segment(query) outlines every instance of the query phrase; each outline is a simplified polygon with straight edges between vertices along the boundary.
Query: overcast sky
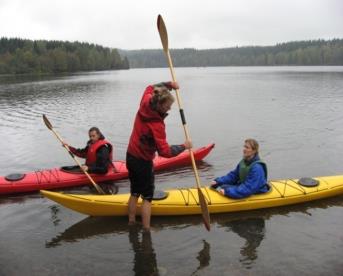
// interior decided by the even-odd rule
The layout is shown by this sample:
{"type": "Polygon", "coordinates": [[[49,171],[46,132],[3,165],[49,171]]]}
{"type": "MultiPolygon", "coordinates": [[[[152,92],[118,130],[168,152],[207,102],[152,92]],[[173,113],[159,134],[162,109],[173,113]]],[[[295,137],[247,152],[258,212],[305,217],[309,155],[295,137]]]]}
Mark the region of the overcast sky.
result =
{"type": "Polygon", "coordinates": [[[165,20],[169,36],[169,47],[174,48],[192,47],[197,48],[215,48],[252,45],[272,45],[277,43],[297,40],[343,38],[343,0],[337,0],[202,0],[135,0],[95,0],[0,0],[0,36],[28,38],[33,39],[76,40],[100,44],[105,46],[126,49],[161,48],[160,42],[156,26],[157,15],[161,14],[165,20]]]}

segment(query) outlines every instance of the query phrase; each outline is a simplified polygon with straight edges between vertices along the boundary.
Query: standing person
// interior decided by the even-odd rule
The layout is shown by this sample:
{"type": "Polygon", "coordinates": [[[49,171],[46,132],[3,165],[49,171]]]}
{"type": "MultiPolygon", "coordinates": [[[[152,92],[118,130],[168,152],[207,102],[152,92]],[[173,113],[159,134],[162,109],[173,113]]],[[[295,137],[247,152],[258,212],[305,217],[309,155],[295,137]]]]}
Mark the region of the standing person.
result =
{"type": "Polygon", "coordinates": [[[175,99],[170,92],[171,89],[179,89],[178,82],[165,82],[155,85],[151,85],[147,87],[143,94],[135,120],[127,151],[126,162],[129,173],[130,184],[130,191],[131,195],[128,204],[129,224],[135,224],[136,209],[138,198],[142,196],[143,202],[141,208],[141,212],[143,227],[146,231],[150,229],[151,206],[151,202],[155,188],[154,181],[153,160],[157,151],[159,155],[168,158],[176,156],[185,150],[192,148],[192,143],[188,141],[181,145],[173,145],[171,146],[167,143],[164,119],[165,119],[175,99]]]}
{"type": "Polygon", "coordinates": [[[211,183],[211,187],[216,189],[222,194],[229,197],[237,199],[244,198],[249,196],[253,194],[264,193],[269,191],[269,187],[267,181],[267,167],[265,163],[260,159],[259,154],[259,145],[257,141],[253,139],[246,139],[244,144],[243,153],[243,158],[233,171],[229,172],[227,175],[217,178],[211,183]]]}
{"type": "Polygon", "coordinates": [[[64,144],[69,146],[72,153],[81,158],[85,158],[86,160],[85,165],[82,166],[88,173],[101,174],[106,174],[109,168],[114,168],[112,163],[113,159],[113,147],[110,142],[107,141],[104,136],[101,132],[97,127],[90,128],[88,133],[89,135],[89,140],[87,143],[86,147],[81,149],[77,149],[65,143],[64,144]]]}

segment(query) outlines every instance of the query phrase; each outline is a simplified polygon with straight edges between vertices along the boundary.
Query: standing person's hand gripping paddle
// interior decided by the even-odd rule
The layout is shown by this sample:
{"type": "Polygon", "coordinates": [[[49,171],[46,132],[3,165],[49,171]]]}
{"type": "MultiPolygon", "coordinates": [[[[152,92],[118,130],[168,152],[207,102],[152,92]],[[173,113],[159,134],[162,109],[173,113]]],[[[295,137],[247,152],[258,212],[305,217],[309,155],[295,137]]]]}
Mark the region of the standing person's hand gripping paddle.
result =
{"type": "MultiPolygon", "coordinates": [[[[207,203],[201,189],[200,181],[195,161],[193,151],[189,149],[190,154],[198,191],[199,201],[205,226],[208,231],[210,230],[210,218],[207,203]]],[[[172,76],[173,82],[176,82],[176,78],[168,46],[168,37],[167,30],[165,24],[161,15],[159,15],[157,22],[158,29],[163,47],[164,52],[167,58],[170,70],[172,76]]],[[[174,90],[176,90],[176,95],[179,108],[182,122],[186,139],[186,140],[191,141],[188,129],[186,123],[184,112],[182,106],[181,100],[178,87],[174,90]]]]}
{"type": "Polygon", "coordinates": [[[90,175],[89,175],[85,169],[85,166],[82,165],[70,150],[68,145],[65,143],[64,142],[57,132],[54,130],[52,125],[48,119],[45,115],[43,115],[43,119],[46,126],[54,133],[57,138],[62,144],[63,146],[68,152],[73,159],[81,169],[83,172],[88,178],[93,185],[99,193],[100,194],[105,194],[104,192],[99,185],[97,185],[90,175]]]}

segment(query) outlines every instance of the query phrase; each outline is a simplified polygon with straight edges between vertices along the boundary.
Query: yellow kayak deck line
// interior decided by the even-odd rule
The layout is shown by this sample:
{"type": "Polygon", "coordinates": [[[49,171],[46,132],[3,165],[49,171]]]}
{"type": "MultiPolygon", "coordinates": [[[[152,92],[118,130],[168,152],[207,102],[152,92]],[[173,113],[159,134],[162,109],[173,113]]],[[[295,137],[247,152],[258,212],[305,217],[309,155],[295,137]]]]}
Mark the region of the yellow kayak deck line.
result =
{"type": "MultiPolygon", "coordinates": [[[[232,199],[224,196],[213,190],[208,187],[203,187],[202,191],[208,203],[208,208],[210,213],[223,213],[250,210],[274,207],[295,204],[335,196],[343,193],[343,174],[336,176],[330,176],[313,178],[319,181],[319,185],[315,187],[305,187],[298,184],[297,179],[279,180],[275,180],[268,182],[271,187],[269,192],[262,194],[258,194],[242,199],[232,199]]],[[[89,195],[67,194],[56,192],[41,190],[42,195],[68,208],[81,213],[92,216],[126,216],[128,212],[128,200],[131,194],[101,195],[89,195]]],[[[152,215],[160,216],[201,214],[201,210],[198,198],[198,193],[196,188],[179,188],[165,191],[169,195],[164,199],[152,201],[152,215]]],[[[140,214],[141,199],[139,198],[137,212],[140,214]]]]}

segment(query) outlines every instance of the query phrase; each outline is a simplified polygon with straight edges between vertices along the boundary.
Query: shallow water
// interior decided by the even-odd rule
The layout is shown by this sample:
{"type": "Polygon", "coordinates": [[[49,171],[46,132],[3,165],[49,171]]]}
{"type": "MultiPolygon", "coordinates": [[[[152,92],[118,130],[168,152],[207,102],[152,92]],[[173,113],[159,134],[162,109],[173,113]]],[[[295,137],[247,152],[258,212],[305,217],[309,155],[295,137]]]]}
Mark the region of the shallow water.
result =
{"type": "MultiPolygon", "coordinates": [[[[343,271],[343,196],[295,206],[241,213],[212,216],[212,231],[206,233],[199,216],[164,218],[153,218],[151,235],[143,234],[140,228],[128,228],[126,218],[89,218],[59,206],[35,193],[17,196],[1,196],[0,201],[0,275],[72,275],[109,273],[123,275],[288,275],[296,274],[315,275],[337,275],[343,271]]],[[[220,68],[180,68],[176,70],[190,132],[196,147],[215,142],[217,147],[198,167],[203,184],[218,176],[224,174],[238,162],[241,156],[243,139],[253,137],[260,141],[262,158],[268,163],[270,179],[342,174],[343,130],[343,67],[226,67],[220,68]]],[[[78,147],[84,146],[87,137],[87,130],[95,124],[116,147],[116,159],[124,159],[127,144],[136,110],[144,88],[148,84],[170,79],[168,69],[137,69],[125,71],[114,71],[44,77],[0,77],[0,132],[3,137],[0,141],[0,175],[72,164],[71,159],[43,123],[41,115],[45,114],[67,142],[78,147]]],[[[190,166],[160,173],[156,178],[156,186],[160,189],[195,185],[190,166]]],[[[181,143],[184,139],[176,104],[166,120],[169,143],[181,143]]],[[[128,192],[128,180],[116,182],[120,192],[128,192]]],[[[89,192],[88,186],[71,190],[89,192]]]]}

